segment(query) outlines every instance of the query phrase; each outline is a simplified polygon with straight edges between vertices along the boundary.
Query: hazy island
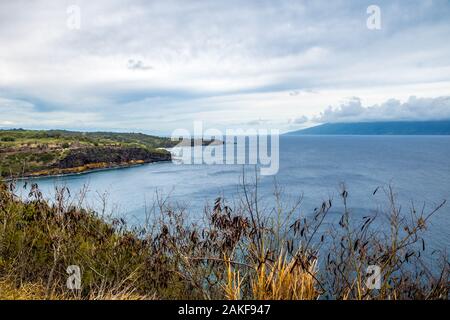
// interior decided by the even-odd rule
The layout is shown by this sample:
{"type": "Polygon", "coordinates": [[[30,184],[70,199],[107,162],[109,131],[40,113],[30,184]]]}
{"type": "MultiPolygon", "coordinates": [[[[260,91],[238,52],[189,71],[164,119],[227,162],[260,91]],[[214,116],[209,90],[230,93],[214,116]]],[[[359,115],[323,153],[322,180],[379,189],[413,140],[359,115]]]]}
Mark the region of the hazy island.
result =
{"type": "Polygon", "coordinates": [[[339,123],[328,123],[305,129],[287,133],[287,135],[450,135],[450,120],[444,120],[440,121],[400,121],[378,122],[339,123]]]}

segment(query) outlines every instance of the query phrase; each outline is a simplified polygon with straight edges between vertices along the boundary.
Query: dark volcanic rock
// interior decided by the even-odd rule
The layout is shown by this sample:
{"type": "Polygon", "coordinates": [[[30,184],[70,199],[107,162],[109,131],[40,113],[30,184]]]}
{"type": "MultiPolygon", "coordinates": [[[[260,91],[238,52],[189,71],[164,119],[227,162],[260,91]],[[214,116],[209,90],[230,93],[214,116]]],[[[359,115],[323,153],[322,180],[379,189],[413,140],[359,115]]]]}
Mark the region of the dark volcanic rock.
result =
{"type": "Polygon", "coordinates": [[[147,163],[152,162],[172,160],[169,152],[153,152],[143,148],[135,147],[120,147],[116,148],[112,147],[96,147],[94,148],[87,148],[71,150],[68,155],[57,164],[57,167],[61,169],[72,168],[94,163],[104,163],[119,164],[128,163],[134,161],[143,161],[147,163]]]}

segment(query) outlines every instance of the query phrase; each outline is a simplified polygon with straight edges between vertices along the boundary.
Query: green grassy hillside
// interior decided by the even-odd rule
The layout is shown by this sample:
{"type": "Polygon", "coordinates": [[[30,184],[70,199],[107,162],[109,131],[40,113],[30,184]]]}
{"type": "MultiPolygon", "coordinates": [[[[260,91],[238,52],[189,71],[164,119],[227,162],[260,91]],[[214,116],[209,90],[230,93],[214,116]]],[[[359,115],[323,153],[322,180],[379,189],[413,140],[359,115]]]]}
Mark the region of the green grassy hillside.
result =
{"type": "Polygon", "coordinates": [[[19,130],[0,130],[0,177],[14,177],[82,172],[88,170],[157,161],[170,160],[170,153],[157,148],[171,147],[177,144],[168,138],[152,136],[139,133],[84,132],[65,131],[61,130],[41,131],[19,130]]]}

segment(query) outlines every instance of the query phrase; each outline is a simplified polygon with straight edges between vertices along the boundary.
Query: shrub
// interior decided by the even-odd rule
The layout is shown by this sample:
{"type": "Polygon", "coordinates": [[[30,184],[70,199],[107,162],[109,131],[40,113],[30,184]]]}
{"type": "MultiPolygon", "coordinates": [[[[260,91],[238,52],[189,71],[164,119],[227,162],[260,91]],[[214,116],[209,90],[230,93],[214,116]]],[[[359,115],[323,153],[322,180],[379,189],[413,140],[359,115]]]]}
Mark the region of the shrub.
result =
{"type": "Polygon", "coordinates": [[[17,140],[15,138],[6,136],[7,137],[4,137],[0,138],[0,141],[5,142],[13,142],[17,140]]]}
{"type": "Polygon", "coordinates": [[[37,155],[37,159],[41,162],[46,163],[53,161],[55,159],[55,155],[51,153],[42,153],[37,155]]]}

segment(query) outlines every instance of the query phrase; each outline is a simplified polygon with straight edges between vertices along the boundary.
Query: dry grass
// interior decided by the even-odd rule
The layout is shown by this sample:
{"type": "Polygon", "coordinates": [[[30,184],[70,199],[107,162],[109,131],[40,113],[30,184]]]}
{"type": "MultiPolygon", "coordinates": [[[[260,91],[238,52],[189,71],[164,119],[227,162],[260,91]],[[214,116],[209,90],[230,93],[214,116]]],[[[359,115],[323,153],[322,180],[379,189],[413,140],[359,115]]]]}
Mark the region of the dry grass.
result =
{"type": "Polygon", "coordinates": [[[225,287],[224,285],[225,299],[230,300],[240,300],[241,298],[241,291],[242,281],[239,270],[232,267],[231,261],[230,260],[225,258],[225,261],[227,269],[227,279],[225,287]]]}
{"type": "Polygon", "coordinates": [[[0,279],[0,300],[78,300],[82,299],[93,300],[154,300],[156,296],[147,296],[135,293],[133,288],[126,288],[116,292],[115,290],[108,291],[100,290],[97,292],[94,291],[90,292],[88,296],[82,297],[75,291],[68,290],[63,293],[55,293],[56,288],[49,293],[44,282],[42,281],[31,283],[27,283],[15,284],[14,281],[9,279],[9,277],[4,277],[0,279]]]}
{"type": "Polygon", "coordinates": [[[313,275],[316,273],[316,265],[314,262],[309,268],[309,270],[304,270],[295,258],[288,261],[285,255],[281,253],[275,262],[262,264],[258,269],[255,276],[251,282],[253,297],[259,300],[313,300],[319,298],[319,293],[316,287],[317,285],[313,275]]]}
{"type": "MultiPolygon", "coordinates": [[[[18,286],[14,284],[6,278],[2,278],[0,281],[0,300],[42,300],[47,298],[45,285],[41,283],[24,283],[18,286]]],[[[50,299],[61,299],[64,297],[56,296],[51,296],[50,299]]]]}

